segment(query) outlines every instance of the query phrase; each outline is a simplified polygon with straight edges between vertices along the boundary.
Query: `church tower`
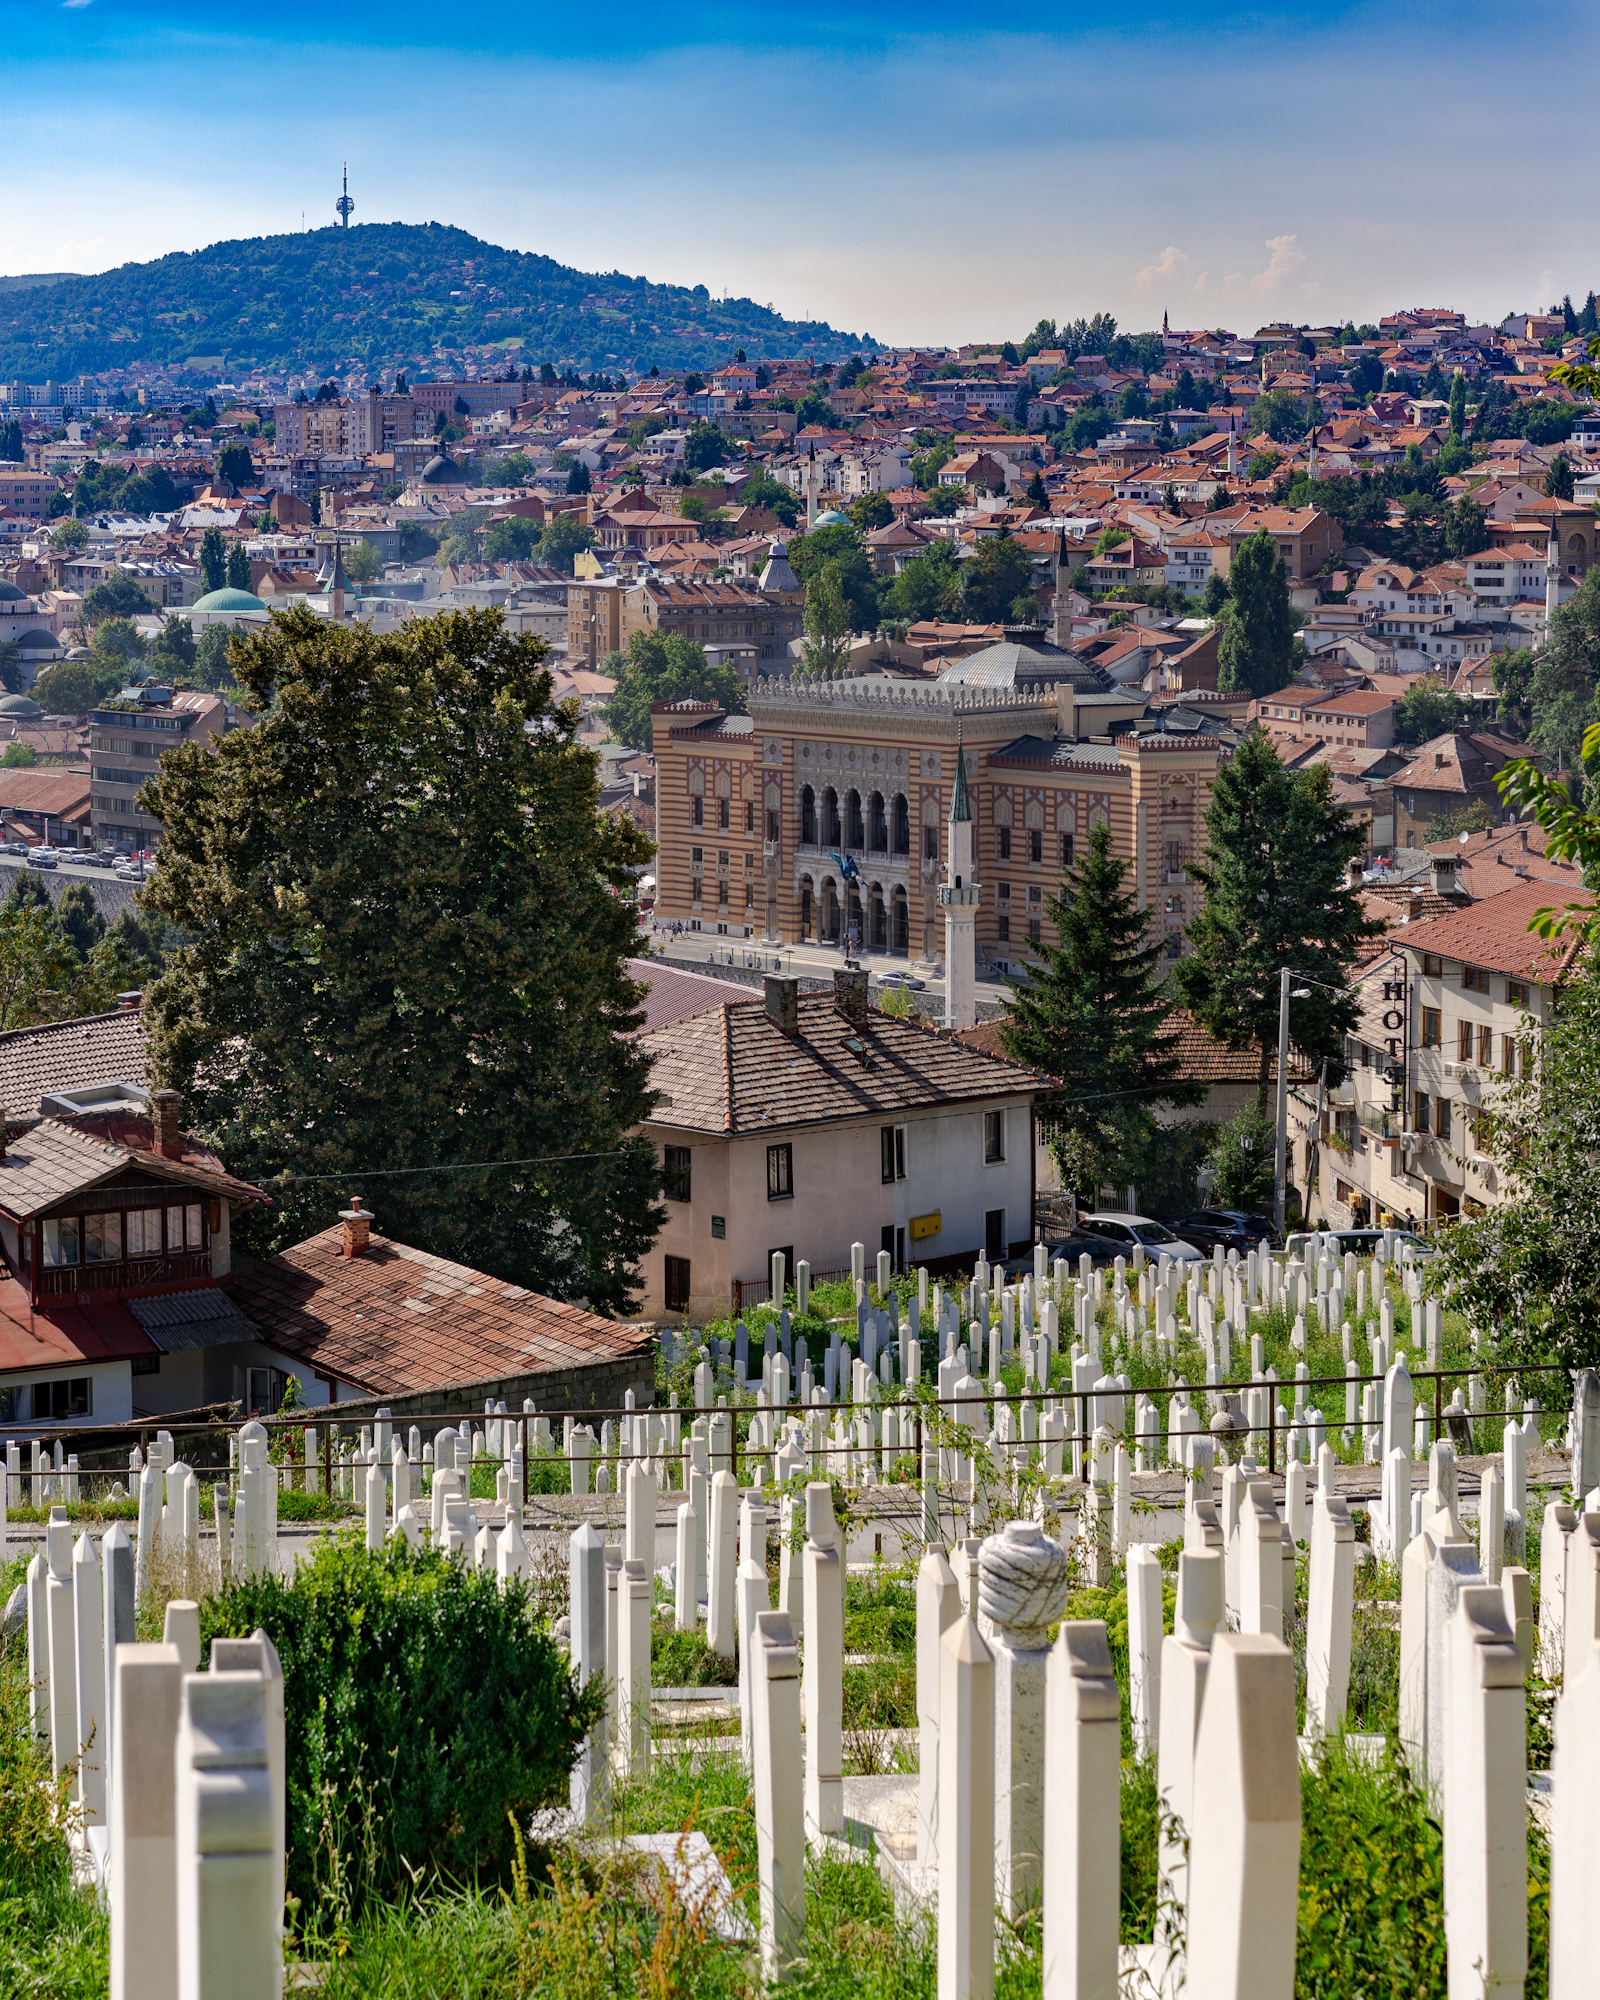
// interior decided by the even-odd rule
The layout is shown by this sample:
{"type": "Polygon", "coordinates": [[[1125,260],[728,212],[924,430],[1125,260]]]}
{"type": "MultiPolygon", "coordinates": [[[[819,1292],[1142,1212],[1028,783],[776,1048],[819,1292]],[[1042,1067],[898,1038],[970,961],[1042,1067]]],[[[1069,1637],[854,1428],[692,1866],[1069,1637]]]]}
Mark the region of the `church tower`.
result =
{"type": "Polygon", "coordinates": [[[975,927],[980,891],[974,875],[972,821],[965,770],[964,750],[958,722],[957,764],[947,829],[948,847],[946,881],[938,890],[938,900],[945,913],[945,956],[946,1010],[943,1025],[953,1030],[976,1025],[975,964],[975,927]]]}

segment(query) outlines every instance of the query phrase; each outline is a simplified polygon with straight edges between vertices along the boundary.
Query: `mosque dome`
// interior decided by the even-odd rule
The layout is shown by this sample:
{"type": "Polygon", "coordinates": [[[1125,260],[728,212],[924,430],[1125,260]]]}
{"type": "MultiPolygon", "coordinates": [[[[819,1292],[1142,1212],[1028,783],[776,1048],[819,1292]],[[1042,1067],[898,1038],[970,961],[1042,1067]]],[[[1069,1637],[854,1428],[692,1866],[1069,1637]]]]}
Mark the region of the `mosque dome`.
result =
{"type": "Polygon", "coordinates": [[[263,611],[267,608],[263,600],[250,592],[230,587],[225,587],[204,595],[193,607],[196,612],[217,613],[233,613],[263,611]]]}
{"type": "Polygon", "coordinates": [[[818,515],[814,525],[818,528],[837,525],[849,525],[847,518],[843,513],[835,509],[829,509],[818,515]]]}
{"type": "Polygon", "coordinates": [[[421,475],[423,483],[455,483],[463,481],[465,476],[459,465],[446,456],[437,455],[427,462],[421,475]]]}
{"type": "Polygon", "coordinates": [[[0,580],[0,603],[29,602],[27,594],[10,581],[0,580]]]}
{"type": "Polygon", "coordinates": [[[0,716],[18,720],[28,720],[40,718],[44,712],[40,705],[26,695],[12,694],[0,699],[0,716]]]}

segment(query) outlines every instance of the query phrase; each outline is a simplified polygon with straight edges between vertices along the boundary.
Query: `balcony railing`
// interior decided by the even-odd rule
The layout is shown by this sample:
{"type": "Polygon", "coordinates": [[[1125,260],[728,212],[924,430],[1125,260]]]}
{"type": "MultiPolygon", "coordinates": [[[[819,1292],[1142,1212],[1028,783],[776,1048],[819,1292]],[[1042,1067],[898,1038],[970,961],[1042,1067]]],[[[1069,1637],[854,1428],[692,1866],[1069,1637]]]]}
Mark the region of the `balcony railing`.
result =
{"type": "Polygon", "coordinates": [[[177,1253],[156,1257],[57,1267],[37,1266],[34,1275],[34,1296],[39,1299],[95,1292],[129,1292],[159,1284],[184,1282],[212,1277],[211,1254],[208,1250],[177,1253]]]}

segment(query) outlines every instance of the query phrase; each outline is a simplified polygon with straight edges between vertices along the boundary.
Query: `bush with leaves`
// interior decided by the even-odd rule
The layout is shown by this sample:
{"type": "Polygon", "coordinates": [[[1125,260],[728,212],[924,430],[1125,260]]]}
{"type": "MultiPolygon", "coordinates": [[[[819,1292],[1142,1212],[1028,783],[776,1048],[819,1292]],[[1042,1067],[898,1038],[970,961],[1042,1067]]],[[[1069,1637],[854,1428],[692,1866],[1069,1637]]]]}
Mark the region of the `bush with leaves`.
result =
{"type": "Polygon", "coordinates": [[[526,1587],[468,1569],[461,1561],[391,1542],[376,1555],[344,1536],[322,1543],[287,1579],[272,1575],[233,1583],[202,1606],[202,1641],[266,1630],[283,1661],[286,1718],[289,1891],[310,1906],[358,1856],[359,1892],[390,1898],[417,1876],[510,1881],[514,1847],[511,1822],[565,1795],[567,1775],[604,1699],[602,1682],[578,1689],[555,1642],[532,1614],[526,1587]]]}

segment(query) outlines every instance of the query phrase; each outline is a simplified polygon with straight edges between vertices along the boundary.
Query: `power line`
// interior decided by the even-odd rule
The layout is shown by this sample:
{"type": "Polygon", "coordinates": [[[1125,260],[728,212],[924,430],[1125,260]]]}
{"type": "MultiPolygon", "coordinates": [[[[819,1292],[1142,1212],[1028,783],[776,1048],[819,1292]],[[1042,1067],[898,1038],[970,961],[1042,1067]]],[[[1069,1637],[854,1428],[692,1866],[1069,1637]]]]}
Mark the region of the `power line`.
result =
{"type": "Polygon", "coordinates": [[[619,1148],[606,1151],[471,1163],[444,1163],[399,1169],[359,1170],[323,1175],[285,1174],[269,1177],[264,1184],[270,1186],[356,1180],[367,1178],[386,1178],[437,1173],[449,1173],[621,1157],[626,1149],[619,1148]]]}

